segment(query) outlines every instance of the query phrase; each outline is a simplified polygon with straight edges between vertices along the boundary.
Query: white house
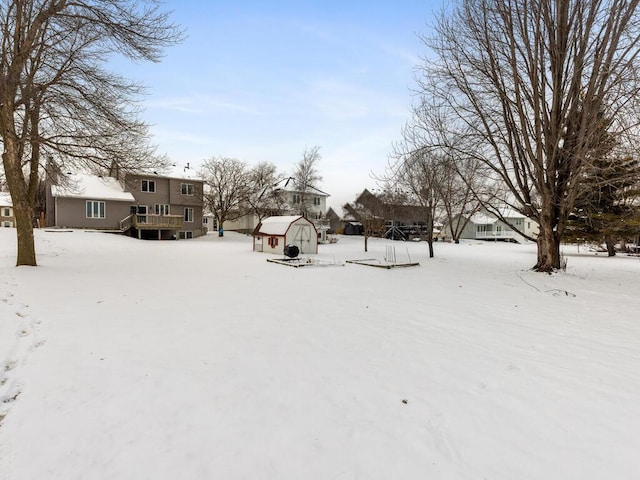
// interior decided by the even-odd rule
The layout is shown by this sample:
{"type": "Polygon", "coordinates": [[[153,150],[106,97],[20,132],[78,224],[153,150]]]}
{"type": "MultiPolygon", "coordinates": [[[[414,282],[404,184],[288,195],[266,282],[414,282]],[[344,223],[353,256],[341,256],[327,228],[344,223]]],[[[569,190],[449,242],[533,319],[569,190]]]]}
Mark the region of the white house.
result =
{"type": "Polygon", "coordinates": [[[0,227],[15,227],[15,220],[13,210],[13,205],[11,197],[8,192],[0,192],[0,227]]]}
{"type": "MultiPolygon", "coordinates": [[[[474,214],[465,227],[460,237],[462,239],[490,240],[499,241],[508,241],[522,243],[527,241],[525,235],[531,238],[537,237],[539,227],[537,223],[529,218],[514,210],[508,209],[501,213],[506,221],[501,220],[491,213],[484,211],[474,214]]],[[[451,234],[448,226],[442,230],[440,237],[445,238],[450,238],[451,234]]]]}
{"type": "Polygon", "coordinates": [[[307,218],[300,216],[273,216],[265,219],[257,226],[253,233],[253,251],[280,254],[283,254],[285,245],[297,245],[301,254],[314,254],[318,253],[318,235],[315,225],[307,218]]]}

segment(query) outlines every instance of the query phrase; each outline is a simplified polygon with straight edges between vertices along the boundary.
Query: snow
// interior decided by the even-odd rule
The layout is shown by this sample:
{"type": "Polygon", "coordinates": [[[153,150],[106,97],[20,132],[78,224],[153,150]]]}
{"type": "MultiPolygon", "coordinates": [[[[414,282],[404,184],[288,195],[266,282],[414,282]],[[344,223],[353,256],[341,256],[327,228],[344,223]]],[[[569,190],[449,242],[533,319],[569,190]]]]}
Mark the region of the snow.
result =
{"type": "Polygon", "coordinates": [[[266,235],[285,235],[292,223],[302,218],[299,214],[294,216],[274,216],[263,219],[260,224],[259,233],[266,235]]]}
{"type": "Polygon", "coordinates": [[[103,177],[86,174],[74,174],[68,176],[68,183],[64,185],[52,185],[52,196],[57,197],[79,198],[90,199],[98,199],[135,202],[135,199],[130,192],[126,192],[122,186],[115,178],[109,177],[103,177]]]}
{"type": "Polygon", "coordinates": [[[395,246],[398,262],[409,255],[420,267],[386,270],[357,265],[325,268],[294,269],[266,262],[265,255],[252,252],[252,238],[228,232],[184,241],[143,241],[105,233],[36,231],[39,267],[15,267],[15,229],[0,229],[0,416],[0,478],[10,480],[61,479],[505,479],[633,479],[640,470],[640,335],[638,281],[640,261],[636,256],[608,258],[566,246],[567,271],[548,276],[528,271],[535,258],[535,245],[469,242],[435,244],[436,259],[428,259],[426,244],[369,239],[369,253],[363,253],[363,237],[341,237],[337,244],[320,245],[319,260],[383,258],[387,246],[395,246]]]}

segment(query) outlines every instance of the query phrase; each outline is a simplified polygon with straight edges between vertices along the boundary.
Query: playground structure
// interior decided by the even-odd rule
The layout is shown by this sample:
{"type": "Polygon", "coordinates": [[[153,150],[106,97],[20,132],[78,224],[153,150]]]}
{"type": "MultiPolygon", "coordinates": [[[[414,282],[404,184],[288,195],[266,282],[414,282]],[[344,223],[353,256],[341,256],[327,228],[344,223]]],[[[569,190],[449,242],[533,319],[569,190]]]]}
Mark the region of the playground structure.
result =
{"type": "Polygon", "coordinates": [[[402,267],[420,266],[419,262],[412,262],[407,248],[407,261],[398,261],[395,246],[389,245],[385,247],[385,254],[383,260],[377,259],[362,259],[346,260],[347,263],[355,264],[387,269],[402,267]]]}

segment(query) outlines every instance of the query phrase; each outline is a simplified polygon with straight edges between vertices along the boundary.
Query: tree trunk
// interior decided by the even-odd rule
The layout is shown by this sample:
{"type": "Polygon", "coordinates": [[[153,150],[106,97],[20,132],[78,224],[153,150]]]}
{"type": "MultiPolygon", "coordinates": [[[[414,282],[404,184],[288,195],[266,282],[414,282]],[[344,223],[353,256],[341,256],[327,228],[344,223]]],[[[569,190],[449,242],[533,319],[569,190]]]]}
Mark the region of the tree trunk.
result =
{"type": "Polygon", "coordinates": [[[4,151],[2,155],[5,172],[6,181],[12,198],[14,215],[16,224],[17,240],[17,257],[16,266],[37,266],[35,250],[34,234],[33,229],[33,207],[22,170],[20,168],[20,163],[16,146],[11,139],[5,140],[4,151]]]}
{"type": "Polygon", "coordinates": [[[615,249],[615,245],[616,241],[614,236],[610,234],[609,234],[605,236],[605,241],[608,254],[609,257],[612,257],[616,255],[615,249]]]}
{"type": "Polygon", "coordinates": [[[368,236],[365,232],[364,237],[364,251],[367,252],[368,252],[368,236]]]}
{"type": "Polygon", "coordinates": [[[17,257],[16,266],[37,266],[35,249],[35,245],[32,218],[32,209],[27,202],[14,202],[13,208],[16,222],[17,240],[17,257]]]}
{"type": "Polygon", "coordinates": [[[539,272],[547,272],[549,273],[560,268],[560,240],[558,235],[551,225],[540,224],[540,232],[537,241],[537,262],[533,269],[539,272]]]}

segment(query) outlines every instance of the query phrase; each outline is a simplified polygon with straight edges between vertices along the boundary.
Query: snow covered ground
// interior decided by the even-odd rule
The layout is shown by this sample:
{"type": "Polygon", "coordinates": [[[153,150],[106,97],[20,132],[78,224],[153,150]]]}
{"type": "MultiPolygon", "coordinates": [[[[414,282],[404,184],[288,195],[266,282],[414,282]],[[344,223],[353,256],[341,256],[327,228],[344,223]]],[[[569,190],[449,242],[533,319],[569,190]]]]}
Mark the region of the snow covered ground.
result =
{"type": "Polygon", "coordinates": [[[78,479],[448,479],[633,479],[640,474],[640,258],[620,256],[612,259],[567,247],[568,271],[549,276],[528,271],[535,260],[535,246],[494,243],[436,244],[436,258],[428,260],[426,244],[370,240],[370,253],[362,252],[362,238],[342,237],[337,244],[320,246],[318,258],[331,263],[360,258],[383,258],[387,246],[394,245],[399,262],[410,257],[421,266],[387,270],[357,265],[297,269],[266,262],[269,255],[251,252],[251,238],[231,233],[186,241],[142,241],[104,233],[36,231],[39,266],[15,268],[15,229],[0,229],[0,426],[0,478],[9,480],[78,479]]]}

